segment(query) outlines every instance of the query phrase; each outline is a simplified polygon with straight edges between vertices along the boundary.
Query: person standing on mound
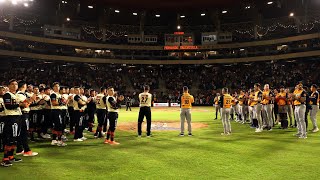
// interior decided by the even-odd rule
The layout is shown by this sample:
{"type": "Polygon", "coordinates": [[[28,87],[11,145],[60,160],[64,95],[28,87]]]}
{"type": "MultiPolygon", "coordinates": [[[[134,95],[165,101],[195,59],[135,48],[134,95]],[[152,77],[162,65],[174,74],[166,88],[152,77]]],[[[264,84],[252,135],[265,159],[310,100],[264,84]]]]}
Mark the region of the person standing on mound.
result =
{"type": "Polygon", "coordinates": [[[228,93],[228,88],[223,88],[222,91],[222,95],[219,102],[221,109],[221,113],[222,121],[224,129],[224,132],[220,134],[223,135],[230,135],[231,133],[231,126],[229,118],[231,109],[232,99],[233,99],[231,95],[229,94],[228,93]]]}
{"type": "Polygon", "coordinates": [[[190,95],[188,91],[189,91],[187,86],[184,86],[183,89],[183,94],[181,97],[181,106],[180,104],[181,109],[180,113],[181,127],[181,131],[180,136],[184,136],[184,124],[185,120],[187,120],[188,126],[188,136],[192,136],[191,118],[191,113],[192,103],[194,103],[194,97],[191,95],[190,95]]]}

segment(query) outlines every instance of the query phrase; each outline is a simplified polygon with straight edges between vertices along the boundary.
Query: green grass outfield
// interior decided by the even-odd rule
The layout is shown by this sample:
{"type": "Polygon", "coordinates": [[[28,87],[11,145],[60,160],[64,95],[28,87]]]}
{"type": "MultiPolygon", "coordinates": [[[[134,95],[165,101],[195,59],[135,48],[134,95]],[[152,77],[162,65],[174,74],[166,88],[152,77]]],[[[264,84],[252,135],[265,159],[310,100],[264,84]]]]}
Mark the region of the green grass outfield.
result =
{"type": "MultiPolygon", "coordinates": [[[[249,126],[232,122],[233,135],[225,137],[221,136],[222,124],[220,120],[213,121],[213,107],[203,108],[194,108],[192,116],[194,122],[201,122],[209,124],[207,128],[194,130],[194,137],[178,137],[179,131],[163,131],[153,132],[154,138],[136,138],[136,131],[116,131],[116,139],[122,145],[112,146],[103,144],[103,139],[93,139],[93,135],[85,135],[91,139],[84,142],[68,142],[68,147],[52,147],[49,142],[30,143],[33,150],[41,153],[36,157],[23,157],[23,162],[15,164],[8,168],[0,168],[0,179],[44,179],[48,180],[53,179],[132,179],[258,179],[315,179],[319,178],[320,160],[320,133],[313,134],[309,132],[308,139],[302,140],[292,136],[297,131],[293,128],[286,131],[276,129],[271,132],[264,132],[258,135],[249,126]]],[[[179,121],[179,109],[172,108],[168,110],[164,109],[153,109],[152,116],[154,121],[179,121]]],[[[138,109],[134,108],[132,112],[120,111],[119,122],[137,122],[138,109]]]]}

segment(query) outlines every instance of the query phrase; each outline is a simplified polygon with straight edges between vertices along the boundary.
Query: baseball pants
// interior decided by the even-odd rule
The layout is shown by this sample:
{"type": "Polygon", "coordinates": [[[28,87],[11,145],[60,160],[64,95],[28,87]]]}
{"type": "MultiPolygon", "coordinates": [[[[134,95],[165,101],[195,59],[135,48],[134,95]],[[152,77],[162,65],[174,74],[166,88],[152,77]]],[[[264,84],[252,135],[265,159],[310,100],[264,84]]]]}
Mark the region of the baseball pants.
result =
{"type": "Polygon", "coordinates": [[[184,124],[185,120],[187,120],[188,126],[188,132],[191,133],[192,133],[191,118],[191,109],[187,109],[181,108],[180,114],[181,126],[181,134],[184,134],[184,128],[185,130],[184,124]]]}

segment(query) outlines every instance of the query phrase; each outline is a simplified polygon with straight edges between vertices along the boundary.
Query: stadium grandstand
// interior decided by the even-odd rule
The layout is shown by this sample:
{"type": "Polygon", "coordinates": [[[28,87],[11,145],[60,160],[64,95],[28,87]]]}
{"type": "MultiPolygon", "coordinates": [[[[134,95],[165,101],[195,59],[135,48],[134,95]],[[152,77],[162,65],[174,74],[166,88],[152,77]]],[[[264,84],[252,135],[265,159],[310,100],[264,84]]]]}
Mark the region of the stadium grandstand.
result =
{"type": "Polygon", "coordinates": [[[196,179],[316,179],[319,162],[318,131],[317,121],[320,98],[318,88],[320,81],[320,2],[315,0],[106,0],[0,0],[0,151],[5,155],[0,166],[17,168],[0,168],[0,179],[88,179],[196,179]],[[188,124],[188,134],[191,140],[183,139],[185,119],[188,124]],[[141,139],[141,126],[146,129],[148,140],[141,139]],[[19,154],[32,159],[23,158],[22,166],[14,164],[21,161],[19,154]],[[287,135],[295,133],[301,142],[287,135]],[[218,129],[223,129],[222,136],[216,137],[218,129]],[[52,169],[43,169],[46,164],[52,164],[52,169]],[[303,173],[293,170],[299,165],[303,173]],[[308,161],[304,156],[314,163],[308,166],[308,161]],[[191,132],[191,108],[193,120],[191,132]],[[65,151],[56,147],[66,147],[65,151]],[[184,148],[188,154],[184,156],[184,148]]]}

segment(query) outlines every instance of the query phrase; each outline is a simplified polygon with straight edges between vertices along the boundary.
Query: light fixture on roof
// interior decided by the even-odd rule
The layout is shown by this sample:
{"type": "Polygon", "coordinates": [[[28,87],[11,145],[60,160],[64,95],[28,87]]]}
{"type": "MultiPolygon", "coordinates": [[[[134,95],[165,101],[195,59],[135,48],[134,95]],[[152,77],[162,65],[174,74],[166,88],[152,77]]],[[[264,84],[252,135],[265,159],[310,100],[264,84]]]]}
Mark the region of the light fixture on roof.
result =
{"type": "Polygon", "coordinates": [[[18,2],[15,0],[13,0],[11,1],[12,5],[17,5],[18,2]]]}
{"type": "Polygon", "coordinates": [[[157,17],[160,17],[160,15],[158,14],[154,15],[157,17]]]}
{"type": "Polygon", "coordinates": [[[202,12],[201,16],[205,16],[207,14],[203,13],[202,12]]]}
{"type": "Polygon", "coordinates": [[[115,13],[120,13],[120,11],[119,10],[115,10],[115,13]]]}
{"type": "Polygon", "coordinates": [[[185,16],[183,15],[181,15],[180,18],[185,18],[185,16]]]}
{"type": "Polygon", "coordinates": [[[93,9],[94,7],[91,5],[88,6],[89,9],[93,9]]]}
{"type": "Polygon", "coordinates": [[[222,13],[225,14],[229,11],[223,10],[222,13]]]}
{"type": "Polygon", "coordinates": [[[70,21],[71,20],[68,16],[68,18],[66,18],[66,21],[70,21]]]}
{"type": "Polygon", "coordinates": [[[288,15],[291,17],[295,16],[294,15],[294,13],[292,12],[288,15]]]}
{"type": "Polygon", "coordinates": [[[270,1],[266,3],[269,5],[273,4],[273,1],[270,1]]]}
{"type": "Polygon", "coordinates": [[[250,9],[252,7],[250,6],[246,6],[245,9],[250,9]]]}
{"type": "Polygon", "coordinates": [[[137,13],[133,13],[134,16],[137,16],[139,14],[137,13]]]}
{"type": "Polygon", "coordinates": [[[67,4],[67,1],[62,1],[63,4],[67,4]]]}

